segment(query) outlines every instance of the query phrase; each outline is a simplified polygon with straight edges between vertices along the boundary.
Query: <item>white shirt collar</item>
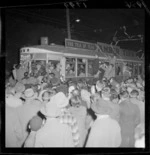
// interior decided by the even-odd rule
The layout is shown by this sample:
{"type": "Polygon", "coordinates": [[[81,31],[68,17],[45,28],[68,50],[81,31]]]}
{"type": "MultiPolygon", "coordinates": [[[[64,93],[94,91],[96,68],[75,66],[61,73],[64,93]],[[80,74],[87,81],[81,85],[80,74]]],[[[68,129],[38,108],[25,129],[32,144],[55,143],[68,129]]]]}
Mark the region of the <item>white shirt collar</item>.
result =
{"type": "Polygon", "coordinates": [[[96,114],[98,120],[99,119],[108,118],[110,116],[108,115],[100,115],[96,114]]]}

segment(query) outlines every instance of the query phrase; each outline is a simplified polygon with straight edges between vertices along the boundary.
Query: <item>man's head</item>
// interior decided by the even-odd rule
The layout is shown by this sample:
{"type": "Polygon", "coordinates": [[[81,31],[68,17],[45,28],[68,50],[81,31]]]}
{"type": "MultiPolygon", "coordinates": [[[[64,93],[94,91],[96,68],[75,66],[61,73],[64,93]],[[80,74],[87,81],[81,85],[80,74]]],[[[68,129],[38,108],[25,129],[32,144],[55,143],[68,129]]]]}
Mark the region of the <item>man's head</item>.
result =
{"type": "Polygon", "coordinates": [[[139,92],[138,91],[134,89],[134,91],[133,89],[130,93],[130,97],[133,98],[137,98],[139,96],[139,92]]]}
{"type": "Polygon", "coordinates": [[[121,97],[119,98],[123,100],[128,99],[129,96],[128,91],[123,91],[119,93],[121,94],[119,96],[121,97]]]}

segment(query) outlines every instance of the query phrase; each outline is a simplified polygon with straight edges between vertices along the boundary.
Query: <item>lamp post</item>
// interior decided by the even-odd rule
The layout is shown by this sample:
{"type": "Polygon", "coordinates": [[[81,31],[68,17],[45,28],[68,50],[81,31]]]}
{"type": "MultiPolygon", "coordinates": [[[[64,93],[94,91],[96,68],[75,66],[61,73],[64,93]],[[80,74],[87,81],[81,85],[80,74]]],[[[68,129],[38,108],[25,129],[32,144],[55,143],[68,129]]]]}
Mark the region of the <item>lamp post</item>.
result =
{"type": "Polygon", "coordinates": [[[66,11],[66,15],[67,27],[67,31],[68,39],[71,39],[71,33],[70,26],[70,22],[69,9],[67,7],[66,11]]]}

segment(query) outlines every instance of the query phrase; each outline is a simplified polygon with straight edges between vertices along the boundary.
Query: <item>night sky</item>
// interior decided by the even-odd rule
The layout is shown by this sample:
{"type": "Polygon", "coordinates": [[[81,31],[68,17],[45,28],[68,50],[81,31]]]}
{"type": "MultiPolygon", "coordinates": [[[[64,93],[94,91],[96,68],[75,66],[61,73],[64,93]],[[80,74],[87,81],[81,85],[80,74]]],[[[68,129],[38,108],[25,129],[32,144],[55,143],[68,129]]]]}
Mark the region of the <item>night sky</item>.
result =
{"type": "MultiPolygon", "coordinates": [[[[18,62],[18,53],[20,48],[24,46],[32,45],[36,45],[40,43],[40,37],[45,37],[45,36],[49,38],[49,43],[53,43],[57,44],[64,45],[65,38],[67,38],[66,21],[66,9],[30,8],[8,8],[5,12],[5,47],[7,55],[6,64],[6,68],[9,69],[11,68],[13,64],[18,62]]],[[[145,23],[144,18],[145,18],[143,9],[70,9],[71,33],[71,37],[72,39],[84,41],[96,43],[97,42],[101,42],[110,44],[116,31],[117,31],[117,37],[121,39],[126,38],[126,37],[122,28],[124,26],[126,27],[126,31],[130,36],[137,35],[144,35],[144,31],[145,23]],[[80,19],[80,22],[76,22],[76,19],[80,19]]],[[[121,42],[117,45],[123,48],[136,51],[144,47],[140,40],[138,41],[133,41],[121,42]]]]}

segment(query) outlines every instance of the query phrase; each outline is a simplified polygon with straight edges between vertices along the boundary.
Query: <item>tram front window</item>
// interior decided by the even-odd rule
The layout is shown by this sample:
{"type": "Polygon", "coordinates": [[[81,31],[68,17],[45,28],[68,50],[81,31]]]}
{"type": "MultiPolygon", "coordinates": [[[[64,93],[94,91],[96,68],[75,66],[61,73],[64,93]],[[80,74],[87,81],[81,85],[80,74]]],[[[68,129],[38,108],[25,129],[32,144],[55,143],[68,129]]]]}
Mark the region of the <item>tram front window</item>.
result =
{"type": "Polygon", "coordinates": [[[35,60],[31,62],[31,71],[34,75],[35,76],[39,75],[46,74],[46,61],[44,60],[35,60]]]}

